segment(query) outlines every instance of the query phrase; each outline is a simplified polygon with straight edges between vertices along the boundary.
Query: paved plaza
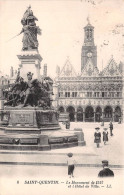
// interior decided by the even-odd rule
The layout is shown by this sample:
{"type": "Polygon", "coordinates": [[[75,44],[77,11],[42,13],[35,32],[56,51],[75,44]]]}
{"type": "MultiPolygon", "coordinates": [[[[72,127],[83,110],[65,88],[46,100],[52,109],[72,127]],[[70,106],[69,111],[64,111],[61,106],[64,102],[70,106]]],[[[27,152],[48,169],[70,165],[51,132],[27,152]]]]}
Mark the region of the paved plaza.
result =
{"type": "MultiPolygon", "coordinates": [[[[67,152],[72,152],[76,161],[77,166],[80,167],[100,167],[101,165],[101,161],[104,160],[108,160],[110,164],[111,167],[116,168],[122,168],[124,167],[123,154],[123,124],[120,124],[114,123],[114,127],[113,134],[115,134],[111,137],[109,133],[109,139],[108,143],[105,146],[101,138],[101,141],[100,148],[97,148],[95,143],[94,142],[94,130],[97,125],[99,127],[102,135],[103,127],[101,127],[100,123],[87,123],[75,122],[70,124],[70,130],[72,130],[75,128],[82,128],[84,133],[84,138],[86,142],[86,146],[81,146],[63,149],[56,149],[49,151],[19,151],[1,150],[0,153],[0,164],[9,165],[24,165],[22,164],[33,166],[33,165],[42,166],[40,165],[47,166],[66,166],[67,156],[67,152]]],[[[62,129],[65,129],[65,124],[64,126],[61,122],[60,124],[62,129]]],[[[104,127],[109,127],[109,123],[104,123],[104,127]]],[[[109,132],[109,128],[108,131],[109,132]]]]}
{"type": "MultiPolygon", "coordinates": [[[[18,192],[14,191],[11,195],[21,195],[20,189],[23,188],[25,193],[29,191],[30,186],[32,190],[30,193],[31,194],[39,195],[41,190],[41,185],[24,185],[25,181],[32,180],[38,180],[36,181],[44,180],[58,180],[61,184],[55,191],[56,185],[42,185],[42,189],[45,193],[48,189],[53,190],[49,193],[50,195],[57,194],[61,194],[63,188],[68,191],[68,187],[67,183],[70,181],[67,174],[67,152],[73,152],[76,163],[73,180],[77,182],[80,181],[98,181],[98,173],[102,168],[101,163],[102,159],[109,160],[110,168],[114,171],[115,177],[111,182],[105,181],[104,186],[110,183],[112,186],[112,190],[116,191],[117,189],[118,194],[122,195],[122,191],[118,191],[122,185],[123,177],[124,173],[123,150],[123,125],[121,124],[114,123],[114,128],[113,132],[114,136],[110,137],[109,135],[109,141],[106,146],[101,141],[100,148],[97,148],[94,142],[94,130],[96,126],[99,126],[102,134],[103,128],[99,123],[86,123],[77,122],[71,123],[70,130],[72,130],[75,128],[82,128],[84,133],[84,138],[86,142],[86,146],[81,147],[77,147],[62,149],[57,149],[49,151],[20,151],[0,150],[0,172],[1,176],[0,185],[1,189],[8,195],[9,191],[9,184],[10,186],[10,190],[12,185],[16,187],[18,192]],[[7,183],[8,189],[5,190],[5,183],[7,183]],[[61,191],[58,192],[57,189],[61,189],[61,191]],[[37,193],[34,193],[37,188],[37,193]]],[[[90,187],[89,191],[85,191],[85,194],[91,194],[90,187]]],[[[108,127],[109,123],[105,123],[104,127],[108,127]]],[[[60,124],[63,129],[66,127],[62,124],[60,124]]],[[[79,190],[78,188],[74,190],[79,190]]],[[[98,189],[96,195],[99,191],[98,189]]],[[[72,190],[72,195],[74,192],[72,190]]]]}

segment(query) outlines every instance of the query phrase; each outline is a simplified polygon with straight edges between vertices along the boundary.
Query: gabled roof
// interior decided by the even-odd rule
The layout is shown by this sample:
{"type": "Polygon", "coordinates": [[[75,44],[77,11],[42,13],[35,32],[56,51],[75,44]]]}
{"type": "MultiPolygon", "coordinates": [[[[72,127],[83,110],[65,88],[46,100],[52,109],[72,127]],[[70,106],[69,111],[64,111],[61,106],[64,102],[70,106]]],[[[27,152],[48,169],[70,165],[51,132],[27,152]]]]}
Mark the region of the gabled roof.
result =
{"type": "Polygon", "coordinates": [[[119,69],[119,67],[113,58],[113,56],[112,56],[106,68],[105,67],[101,73],[102,76],[113,76],[111,77],[116,76],[122,76],[122,74],[119,69]]]}
{"type": "Polygon", "coordinates": [[[97,76],[99,75],[99,71],[97,67],[95,66],[94,65],[91,59],[89,59],[85,65],[82,71],[81,76],[81,77],[85,77],[84,76],[86,77],[97,76]]]}
{"type": "Polygon", "coordinates": [[[64,66],[63,67],[59,75],[59,77],[77,77],[77,75],[74,69],[74,68],[70,62],[69,58],[68,57],[67,59],[64,66]]]}

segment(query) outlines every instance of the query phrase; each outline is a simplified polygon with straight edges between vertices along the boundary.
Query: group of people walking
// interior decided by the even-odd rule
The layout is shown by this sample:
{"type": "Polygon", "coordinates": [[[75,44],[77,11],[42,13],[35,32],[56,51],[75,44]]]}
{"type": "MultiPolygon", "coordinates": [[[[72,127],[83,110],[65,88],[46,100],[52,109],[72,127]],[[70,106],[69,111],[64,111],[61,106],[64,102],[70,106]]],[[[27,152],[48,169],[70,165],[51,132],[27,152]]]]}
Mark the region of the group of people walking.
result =
{"type": "MultiPolygon", "coordinates": [[[[96,132],[94,134],[94,139],[95,137],[94,142],[95,144],[96,142],[97,148],[99,148],[101,141],[101,132],[99,130],[101,129],[98,127],[95,128],[96,132]]],[[[103,133],[102,131],[103,137],[103,141],[105,146],[107,141],[108,143],[108,136],[109,132],[108,134],[108,128],[103,128],[103,133]]],[[[110,131],[110,136],[113,136],[113,124],[111,120],[109,125],[110,131]]]]}
{"type": "MultiPolygon", "coordinates": [[[[99,130],[101,129],[98,127],[96,127],[95,130],[96,130],[94,134],[94,144],[95,142],[98,149],[100,147],[101,139],[102,137],[103,139],[104,144],[105,146],[107,141],[108,143],[108,134],[109,136],[108,128],[110,129],[110,136],[113,136],[113,125],[112,121],[110,121],[109,126],[109,127],[104,127],[103,130],[102,134],[99,130]]],[[[108,162],[107,160],[103,160],[102,162],[103,168],[98,174],[98,177],[114,177],[114,173],[108,166],[108,162]]],[[[76,162],[73,156],[73,153],[68,153],[67,155],[68,157],[67,162],[68,168],[68,172],[69,178],[74,177],[74,173],[75,167],[76,162]]],[[[70,125],[70,123],[66,123],[66,128],[67,130],[70,125]]]]}

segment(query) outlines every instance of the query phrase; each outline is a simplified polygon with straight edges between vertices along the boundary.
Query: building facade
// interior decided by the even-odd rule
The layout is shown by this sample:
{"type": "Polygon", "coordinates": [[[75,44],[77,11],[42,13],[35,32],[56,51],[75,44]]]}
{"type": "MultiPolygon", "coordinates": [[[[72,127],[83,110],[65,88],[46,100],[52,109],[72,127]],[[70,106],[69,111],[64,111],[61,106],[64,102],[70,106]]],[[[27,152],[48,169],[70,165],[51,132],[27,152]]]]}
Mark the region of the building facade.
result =
{"type": "Polygon", "coordinates": [[[10,81],[10,77],[9,76],[4,74],[0,71],[0,88],[3,87],[1,88],[6,89],[8,86],[10,81]]]}
{"type": "Polygon", "coordinates": [[[58,111],[63,112],[69,112],[70,121],[100,122],[101,120],[108,121],[112,120],[116,122],[120,119],[123,120],[123,63],[117,64],[112,56],[107,65],[104,69],[100,72],[97,66],[97,48],[94,42],[94,27],[89,23],[84,29],[85,36],[84,37],[84,43],[82,47],[81,58],[81,71],[80,75],[76,73],[69,59],[67,59],[65,64],[61,70],[57,66],[57,77],[55,78],[54,89],[54,105],[58,111]]]}

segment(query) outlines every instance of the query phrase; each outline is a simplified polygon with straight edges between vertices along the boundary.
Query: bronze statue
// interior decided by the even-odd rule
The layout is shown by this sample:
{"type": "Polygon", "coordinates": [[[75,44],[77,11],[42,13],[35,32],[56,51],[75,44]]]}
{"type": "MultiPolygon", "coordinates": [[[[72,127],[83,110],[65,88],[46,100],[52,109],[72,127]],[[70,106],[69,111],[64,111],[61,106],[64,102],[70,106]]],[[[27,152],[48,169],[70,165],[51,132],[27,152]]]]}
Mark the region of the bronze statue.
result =
{"type": "Polygon", "coordinates": [[[50,108],[52,99],[51,100],[51,95],[53,95],[52,85],[53,83],[51,79],[49,78],[45,78],[43,82],[41,82],[36,79],[32,79],[33,75],[31,72],[28,72],[27,75],[28,80],[29,81],[25,82],[22,77],[21,78],[19,73],[18,72],[17,78],[14,85],[12,87],[8,94],[7,101],[5,104],[6,105],[16,106],[21,105],[24,107],[28,106],[28,105],[33,107],[37,106],[39,107],[43,107],[43,109],[50,108]]]}
{"type": "Polygon", "coordinates": [[[38,47],[38,45],[37,34],[41,35],[41,29],[37,26],[36,25],[35,21],[38,20],[33,14],[33,10],[32,12],[31,7],[30,5],[24,14],[22,19],[21,22],[23,26],[22,31],[21,30],[20,34],[23,33],[24,33],[22,43],[23,41],[23,46],[22,50],[28,50],[37,49],[38,47]]]}
{"type": "Polygon", "coordinates": [[[10,90],[6,91],[8,92],[6,95],[7,102],[3,103],[6,105],[10,105],[14,107],[18,105],[19,103],[23,103],[24,99],[24,95],[23,91],[25,91],[26,87],[26,82],[24,82],[24,79],[18,75],[17,76],[16,80],[14,84],[14,85],[11,86],[10,90]]]}

